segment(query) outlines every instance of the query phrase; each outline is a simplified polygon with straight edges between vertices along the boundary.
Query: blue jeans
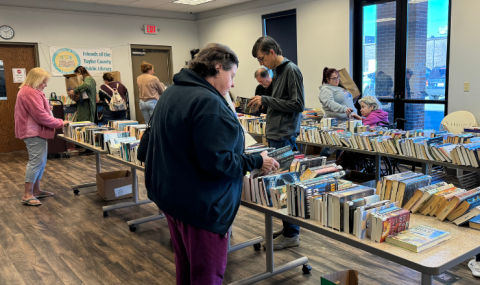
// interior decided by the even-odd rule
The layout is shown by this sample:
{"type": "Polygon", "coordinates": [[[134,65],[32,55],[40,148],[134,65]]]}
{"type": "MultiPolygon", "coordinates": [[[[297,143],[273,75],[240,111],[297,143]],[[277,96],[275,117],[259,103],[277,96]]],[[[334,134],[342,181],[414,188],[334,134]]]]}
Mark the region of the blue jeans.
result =
{"type": "Polygon", "coordinates": [[[47,161],[48,150],[47,143],[47,139],[37,137],[24,138],[28,153],[29,159],[27,164],[25,182],[28,183],[35,183],[42,178],[47,161]]]}
{"type": "MultiPolygon", "coordinates": [[[[293,137],[287,140],[280,141],[268,139],[268,143],[269,147],[279,148],[284,147],[289,145],[293,148],[291,149],[295,151],[297,150],[296,139],[297,138],[293,137]]],[[[283,221],[283,235],[288,238],[292,238],[298,236],[299,234],[300,227],[296,225],[283,221]]]]}
{"type": "Polygon", "coordinates": [[[145,124],[148,124],[158,101],[154,99],[152,100],[145,101],[139,100],[139,107],[141,111],[145,121],[145,124]]]}
{"type": "Polygon", "coordinates": [[[104,124],[108,124],[108,121],[119,120],[126,120],[126,110],[124,111],[111,111],[104,109],[103,114],[103,122],[104,124]]]}

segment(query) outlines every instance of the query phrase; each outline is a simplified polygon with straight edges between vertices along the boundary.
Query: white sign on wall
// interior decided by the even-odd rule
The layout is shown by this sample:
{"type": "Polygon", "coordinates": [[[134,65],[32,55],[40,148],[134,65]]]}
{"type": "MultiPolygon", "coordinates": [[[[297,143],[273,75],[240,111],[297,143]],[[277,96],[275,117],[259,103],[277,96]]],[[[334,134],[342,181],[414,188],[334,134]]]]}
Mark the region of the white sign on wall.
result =
{"type": "Polygon", "coordinates": [[[22,83],[25,81],[26,77],[26,69],[24,68],[12,68],[13,79],[13,83],[22,83]]]}
{"type": "Polygon", "coordinates": [[[112,58],[112,52],[111,48],[73,48],[49,47],[50,55],[52,75],[55,76],[62,76],[65,74],[72,74],[78,66],[82,66],[86,68],[92,76],[102,76],[104,72],[113,71],[112,58]]]}

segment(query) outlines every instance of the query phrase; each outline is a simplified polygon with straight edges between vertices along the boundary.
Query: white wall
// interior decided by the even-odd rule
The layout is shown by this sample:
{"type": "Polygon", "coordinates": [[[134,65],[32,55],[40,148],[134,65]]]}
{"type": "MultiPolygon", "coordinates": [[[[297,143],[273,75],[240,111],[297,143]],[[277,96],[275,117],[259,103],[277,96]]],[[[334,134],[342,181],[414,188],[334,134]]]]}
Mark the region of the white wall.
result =
{"type": "Polygon", "coordinates": [[[321,108],[318,96],[322,78],[322,70],[325,66],[339,68],[350,68],[350,0],[317,0],[315,1],[300,1],[272,6],[238,14],[198,21],[199,37],[200,48],[211,42],[226,44],[236,52],[240,61],[239,67],[232,92],[236,96],[249,97],[254,95],[254,90],[258,84],[253,76],[254,72],[259,66],[258,62],[251,55],[252,48],[256,40],[262,36],[262,15],[295,8],[297,12],[297,37],[298,65],[304,77],[306,107],[321,108]]]}
{"type": "Polygon", "coordinates": [[[476,0],[453,0],[452,4],[450,52],[449,78],[448,109],[449,113],[461,110],[472,112],[475,115],[477,123],[480,123],[480,38],[478,35],[478,27],[480,27],[480,17],[478,17],[478,11],[480,8],[480,1],[476,0]],[[470,92],[463,92],[463,86],[464,82],[470,82],[470,92]]]}
{"type": "MultiPolygon", "coordinates": [[[[190,50],[198,47],[198,33],[195,21],[173,20],[132,16],[91,13],[71,12],[22,8],[0,7],[0,18],[3,24],[7,24],[15,29],[15,37],[10,41],[21,42],[30,42],[39,43],[40,67],[51,70],[48,46],[73,47],[113,47],[113,69],[121,72],[123,82],[130,92],[130,99],[133,103],[133,79],[131,63],[130,49],[128,45],[133,44],[172,46],[172,52],[174,73],[178,72],[183,66],[186,60],[190,59],[190,50]],[[156,24],[161,30],[158,35],[145,35],[141,29],[144,24],[156,24]]],[[[45,91],[46,96],[55,91],[57,95],[66,95],[65,85],[63,77],[53,77],[45,91]]],[[[100,77],[95,77],[98,88],[103,82],[100,77]]],[[[135,118],[135,109],[131,107],[132,117],[135,118]]]]}

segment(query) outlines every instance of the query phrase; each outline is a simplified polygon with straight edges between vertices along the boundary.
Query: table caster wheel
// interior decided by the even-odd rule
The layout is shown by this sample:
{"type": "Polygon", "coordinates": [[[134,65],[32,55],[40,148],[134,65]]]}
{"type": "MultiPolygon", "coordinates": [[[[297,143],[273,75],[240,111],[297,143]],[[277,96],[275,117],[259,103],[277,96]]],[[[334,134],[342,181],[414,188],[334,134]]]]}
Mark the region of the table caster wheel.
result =
{"type": "Polygon", "coordinates": [[[103,214],[104,218],[108,217],[109,213],[108,215],[108,212],[103,212],[103,214]]]}
{"type": "Polygon", "coordinates": [[[131,232],[135,232],[137,228],[136,227],[135,225],[130,225],[129,228],[131,232]]]}
{"type": "Polygon", "coordinates": [[[70,154],[68,153],[66,153],[65,156],[66,158],[70,158],[70,154]]]}
{"type": "Polygon", "coordinates": [[[75,195],[78,195],[79,194],[79,190],[77,189],[75,189],[73,190],[75,195]]]}
{"type": "Polygon", "coordinates": [[[312,270],[311,266],[307,265],[309,264],[304,264],[302,268],[303,273],[306,274],[310,274],[311,270],[312,270]]]}
{"type": "Polygon", "coordinates": [[[259,243],[255,244],[253,246],[256,251],[260,250],[261,248],[261,244],[259,243]]]}

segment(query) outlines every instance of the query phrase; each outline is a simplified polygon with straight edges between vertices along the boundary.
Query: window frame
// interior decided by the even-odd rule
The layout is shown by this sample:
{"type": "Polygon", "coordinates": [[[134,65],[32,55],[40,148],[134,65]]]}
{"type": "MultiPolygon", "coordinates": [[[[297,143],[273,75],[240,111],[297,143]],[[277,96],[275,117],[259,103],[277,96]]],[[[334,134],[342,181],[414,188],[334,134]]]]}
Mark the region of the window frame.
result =
{"type": "MultiPolygon", "coordinates": [[[[405,118],[405,109],[407,104],[435,104],[444,105],[444,117],[448,114],[450,53],[451,27],[451,20],[452,0],[449,0],[448,19],[447,47],[446,56],[445,100],[431,100],[407,99],[405,92],[405,80],[398,80],[404,78],[406,74],[408,35],[408,0],[357,0],[354,2],[353,13],[353,60],[352,64],[353,68],[353,79],[357,86],[363,86],[363,8],[366,6],[382,4],[392,2],[396,2],[396,16],[395,55],[394,90],[394,98],[382,99],[378,98],[382,102],[390,102],[394,103],[394,118],[405,118]]],[[[399,122],[399,128],[404,128],[404,122],[399,122]]]]}

